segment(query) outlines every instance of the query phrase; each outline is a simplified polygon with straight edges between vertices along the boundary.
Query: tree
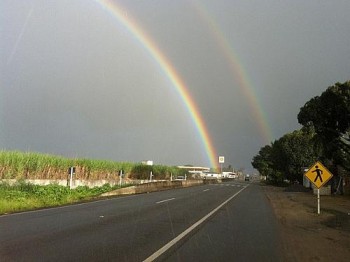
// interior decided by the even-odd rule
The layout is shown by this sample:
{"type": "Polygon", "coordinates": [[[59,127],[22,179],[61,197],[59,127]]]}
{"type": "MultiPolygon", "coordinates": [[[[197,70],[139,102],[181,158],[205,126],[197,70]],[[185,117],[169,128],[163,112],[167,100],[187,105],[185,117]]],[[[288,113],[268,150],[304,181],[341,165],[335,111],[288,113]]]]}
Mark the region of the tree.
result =
{"type": "Polygon", "coordinates": [[[299,123],[303,125],[302,129],[285,135],[271,144],[261,148],[259,152],[252,160],[252,164],[261,174],[267,176],[276,183],[285,179],[302,181],[303,168],[309,166],[317,160],[324,161],[326,165],[330,167],[333,174],[337,171],[339,167],[344,170],[350,171],[350,80],[342,84],[337,83],[329,88],[319,96],[310,99],[300,110],[298,117],[299,123]]]}
{"type": "Polygon", "coordinates": [[[329,159],[333,166],[340,165],[349,170],[350,166],[349,157],[350,149],[350,144],[347,143],[350,132],[350,80],[342,84],[337,83],[329,88],[319,96],[313,98],[306,103],[300,110],[298,117],[299,123],[306,127],[313,128],[316,134],[316,140],[320,141],[324,148],[325,157],[329,159]]]}
{"type": "Polygon", "coordinates": [[[313,98],[302,107],[298,115],[298,122],[304,126],[308,126],[312,125],[315,129],[315,132],[324,139],[331,140],[337,138],[342,134],[348,131],[350,126],[350,81],[343,84],[337,83],[333,86],[330,87],[320,96],[313,98]]]}
{"type": "Polygon", "coordinates": [[[275,147],[274,154],[275,168],[283,173],[286,179],[293,181],[297,180],[302,183],[303,168],[309,166],[317,160],[319,159],[322,154],[322,149],[316,145],[313,139],[315,134],[306,130],[301,129],[285,135],[276,142],[275,147]]]}
{"type": "Polygon", "coordinates": [[[269,179],[275,181],[279,180],[278,179],[278,175],[277,177],[276,175],[273,168],[273,164],[271,156],[272,152],[272,146],[268,145],[265,145],[267,146],[262,147],[257,155],[253,157],[252,164],[253,167],[258,170],[261,175],[265,176],[269,179]]]}
{"type": "Polygon", "coordinates": [[[322,149],[315,144],[313,138],[315,134],[307,129],[302,129],[287,134],[272,143],[271,146],[264,146],[259,152],[259,154],[254,157],[252,163],[253,167],[257,169],[261,174],[268,177],[275,182],[281,182],[285,179],[292,181],[299,180],[297,181],[302,182],[303,168],[309,166],[322,155],[322,149]]]}

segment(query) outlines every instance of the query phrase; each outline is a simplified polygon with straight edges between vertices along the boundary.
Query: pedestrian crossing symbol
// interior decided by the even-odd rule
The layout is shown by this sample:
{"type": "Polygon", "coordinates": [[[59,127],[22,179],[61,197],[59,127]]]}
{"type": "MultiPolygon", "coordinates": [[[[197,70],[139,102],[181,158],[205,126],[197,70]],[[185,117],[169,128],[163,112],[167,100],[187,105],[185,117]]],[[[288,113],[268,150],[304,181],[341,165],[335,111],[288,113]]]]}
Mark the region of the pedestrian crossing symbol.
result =
{"type": "Polygon", "coordinates": [[[331,172],[319,162],[317,162],[313,165],[312,165],[304,175],[318,188],[319,188],[326,184],[332,177],[333,176],[331,172]]]}

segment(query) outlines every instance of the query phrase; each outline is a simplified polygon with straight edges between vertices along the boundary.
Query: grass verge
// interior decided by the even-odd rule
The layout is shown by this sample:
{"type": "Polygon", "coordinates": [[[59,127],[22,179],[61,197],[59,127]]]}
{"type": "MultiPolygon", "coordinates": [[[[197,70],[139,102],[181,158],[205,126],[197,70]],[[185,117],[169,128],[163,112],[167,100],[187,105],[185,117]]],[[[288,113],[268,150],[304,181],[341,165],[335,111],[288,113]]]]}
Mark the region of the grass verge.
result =
{"type": "MultiPolygon", "coordinates": [[[[30,210],[41,208],[57,206],[74,203],[80,201],[91,199],[103,193],[120,188],[120,186],[111,186],[106,184],[100,187],[89,188],[85,186],[81,186],[71,190],[67,187],[62,186],[55,184],[44,186],[35,185],[21,181],[17,181],[14,185],[10,185],[4,182],[0,183],[0,214],[4,214],[30,210]]],[[[129,185],[122,185],[125,187],[129,185]]]]}

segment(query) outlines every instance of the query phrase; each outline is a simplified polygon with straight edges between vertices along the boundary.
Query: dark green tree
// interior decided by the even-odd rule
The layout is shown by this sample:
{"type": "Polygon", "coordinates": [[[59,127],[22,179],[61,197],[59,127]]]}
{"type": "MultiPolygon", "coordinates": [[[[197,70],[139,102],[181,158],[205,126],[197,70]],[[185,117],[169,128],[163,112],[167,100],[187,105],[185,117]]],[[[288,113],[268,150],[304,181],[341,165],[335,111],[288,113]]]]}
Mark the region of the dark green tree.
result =
{"type": "Polygon", "coordinates": [[[251,163],[254,168],[258,170],[261,175],[265,176],[270,180],[276,181],[279,180],[279,174],[276,174],[273,167],[272,150],[272,146],[268,145],[267,145],[263,147],[262,147],[257,155],[253,157],[253,159],[251,163]]]}
{"type": "Polygon", "coordinates": [[[319,159],[322,153],[322,147],[317,146],[314,141],[314,133],[308,129],[301,129],[287,134],[272,143],[271,146],[264,146],[253,159],[252,164],[259,172],[261,174],[269,177],[269,179],[275,182],[281,182],[285,179],[292,181],[299,180],[297,181],[302,182],[303,168],[310,166],[314,162],[319,159]]]}
{"type": "Polygon", "coordinates": [[[343,83],[337,83],[329,88],[319,96],[310,99],[300,110],[298,117],[298,122],[305,127],[312,128],[316,134],[315,140],[319,141],[322,145],[324,150],[324,155],[334,167],[340,164],[344,169],[350,170],[349,154],[350,150],[349,136],[350,132],[350,81],[343,83]]]}
{"type": "Polygon", "coordinates": [[[296,181],[302,182],[303,168],[310,166],[313,163],[321,157],[322,151],[321,147],[317,146],[313,138],[315,134],[307,131],[302,129],[303,130],[297,130],[291,133],[285,135],[277,141],[276,141],[273,152],[273,155],[275,163],[275,168],[283,173],[285,178],[291,181],[296,181]]]}

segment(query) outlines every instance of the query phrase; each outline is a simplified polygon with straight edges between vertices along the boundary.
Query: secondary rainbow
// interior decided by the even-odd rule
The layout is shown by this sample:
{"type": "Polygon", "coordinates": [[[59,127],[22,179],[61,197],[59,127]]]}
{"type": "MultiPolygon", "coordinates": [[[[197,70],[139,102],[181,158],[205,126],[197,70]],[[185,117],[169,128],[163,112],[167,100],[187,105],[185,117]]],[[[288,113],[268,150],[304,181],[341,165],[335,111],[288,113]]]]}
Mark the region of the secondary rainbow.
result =
{"type": "Polygon", "coordinates": [[[207,128],[195,102],[191,96],[189,91],[184,82],[181,78],[165,55],[161,51],[150,37],[146,35],[139,25],[132,19],[130,15],[126,15],[122,8],[115,2],[104,0],[94,0],[114,17],[138,40],[151,56],[159,65],[162,70],[174,87],[181,98],[188,112],[191,117],[203,143],[204,148],[211,166],[217,168],[218,166],[217,159],[217,154],[207,128]]]}
{"type": "Polygon", "coordinates": [[[216,40],[226,59],[235,78],[238,83],[242,93],[246,98],[248,103],[251,110],[251,113],[256,123],[257,127],[261,134],[264,143],[269,144],[273,140],[273,136],[268,123],[267,118],[257,97],[250,81],[241,61],[239,59],[235,51],[220,27],[217,22],[213,15],[210,14],[207,7],[200,1],[194,1],[194,7],[199,15],[206,24],[216,40]]]}

